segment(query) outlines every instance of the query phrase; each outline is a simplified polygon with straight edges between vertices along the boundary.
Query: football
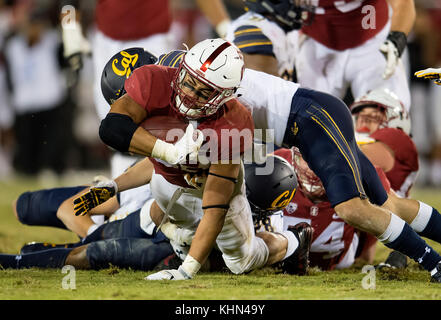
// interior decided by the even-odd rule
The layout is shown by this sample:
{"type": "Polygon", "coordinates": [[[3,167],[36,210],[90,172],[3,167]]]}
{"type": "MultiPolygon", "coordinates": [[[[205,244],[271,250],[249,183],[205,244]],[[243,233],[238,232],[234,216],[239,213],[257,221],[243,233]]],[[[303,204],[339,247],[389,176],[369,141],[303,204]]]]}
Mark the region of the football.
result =
{"type": "Polygon", "coordinates": [[[174,143],[178,141],[183,135],[188,124],[183,120],[175,117],[169,116],[152,116],[143,121],[140,126],[159,139],[163,140],[170,143],[174,143]]]}

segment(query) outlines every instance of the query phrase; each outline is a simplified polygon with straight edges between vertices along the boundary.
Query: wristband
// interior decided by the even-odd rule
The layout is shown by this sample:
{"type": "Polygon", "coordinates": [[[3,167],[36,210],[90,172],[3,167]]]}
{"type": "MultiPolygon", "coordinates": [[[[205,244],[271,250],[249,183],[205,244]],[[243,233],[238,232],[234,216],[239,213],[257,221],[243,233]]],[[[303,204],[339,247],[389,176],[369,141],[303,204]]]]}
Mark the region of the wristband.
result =
{"type": "Polygon", "coordinates": [[[201,264],[198,261],[188,254],[187,255],[185,259],[180,268],[182,268],[185,272],[190,278],[193,278],[200,269],[201,268],[201,264]]]}
{"type": "Polygon", "coordinates": [[[160,159],[170,163],[173,164],[176,159],[175,153],[175,149],[173,145],[164,141],[157,139],[150,155],[154,158],[160,159]]]}
{"type": "Polygon", "coordinates": [[[400,58],[403,52],[406,47],[407,43],[407,38],[405,33],[400,31],[391,31],[388,36],[387,39],[393,43],[397,49],[398,53],[398,55],[400,58]]]}

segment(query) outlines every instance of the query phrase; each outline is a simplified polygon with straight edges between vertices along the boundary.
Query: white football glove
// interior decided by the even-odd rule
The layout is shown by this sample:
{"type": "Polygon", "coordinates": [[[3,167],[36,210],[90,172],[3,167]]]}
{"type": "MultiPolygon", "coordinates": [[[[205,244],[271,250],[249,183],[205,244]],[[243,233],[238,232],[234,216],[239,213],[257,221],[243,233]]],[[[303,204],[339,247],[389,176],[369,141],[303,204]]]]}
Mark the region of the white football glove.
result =
{"type": "Polygon", "coordinates": [[[189,229],[183,228],[181,228],[169,221],[167,221],[161,225],[160,229],[164,234],[167,238],[175,242],[179,245],[184,247],[189,246],[190,246],[195,233],[195,231],[189,229]]]}
{"type": "Polygon", "coordinates": [[[385,80],[391,77],[394,72],[396,67],[398,63],[399,56],[398,55],[398,51],[394,44],[391,41],[387,40],[380,47],[380,51],[385,55],[386,61],[386,67],[382,75],[385,80]]]}
{"type": "Polygon", "coordinates": [[[186,280],[191,279],[190,275],[180,266],[176,271],[176,269],[166,270],[162,270],[158,272],[145,277],[145,280],[186,280]]]}
{"type": "Polygon", "coordinates": [[[83,35],[82,30],[81,24],[76,21],[72,21],[72,22],[65,24],[62,23],[62,38],[64,50],[63,54],[65,59],[66,59],[73,70],[77,70],[81,69],[82,65],[82,54],[91,54],[91,48],[89,43],[83,35]]]}
{"type": "Polygon", "coordinates": [[[161,159],[171,164],[176,164],[187,161],[186,160],[188,154],[190,163],[195,163],[196,159],[197,161],[198,152],[202,144],[204,139],[203,134],[200,130],[196,130],[194,128],[190,123],[186,129],[185,133],[181,139],[173,145],[173,144],[157,139],[155,144],[153,148],[151,156],[155,158],[161,159]],[[196,142],[193,138],[195,130],[197,134],[196,142]]]}
{"type": "Polygon", "coordinates": [[[428,68],[426,69],[417,71],[414,75],[419,78],[429,79],[430,80],[434,80],[434,83],[438,85],[441,85],[441,68],[435,69],[437,68],[428,68]]]}
{"type": "Polygon", "coordinates": [[[380,47],[380,52],[382,52],[386,59],[386,67],[383,73],[383,79],[387,79],[391,77],[395,71],[396,67],[401,56],[407,44],[407,40],[406,36],[403,32],[397,31],[391,31],[388,36],[386,40],[380,47]]]}

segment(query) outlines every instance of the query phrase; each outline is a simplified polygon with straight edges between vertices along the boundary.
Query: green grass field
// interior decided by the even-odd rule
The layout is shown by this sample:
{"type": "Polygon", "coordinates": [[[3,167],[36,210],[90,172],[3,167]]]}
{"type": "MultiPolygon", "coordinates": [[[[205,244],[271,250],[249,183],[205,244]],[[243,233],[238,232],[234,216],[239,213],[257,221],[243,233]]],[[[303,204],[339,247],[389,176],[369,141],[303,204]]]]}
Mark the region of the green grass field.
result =
{"type": "MultiPolygon", "coordinates": [[[[84,299],[89,300],[106,299],[193,300],[285,300],[312,299],[351,300],[356,299],[371,300],[389,300],[430,299],[441,300],[441,285],[430,283],[430,278],[428,273],[419,269],[413,260],[405,271],[376,272],[375,289],[363,289],[362,282],[366,274],[361,273],[362,264],[346,270],[326,272],[312,269],[308,276],[301,277],[276,274],[270,269],[259,270],[247,275],[235,275],[224,273],[201,273],[192,281],[148,282],[142,279],[149,273],[115,268],[97,271],[76,270],[76,289],[63,289],[63,279],[67,274],[59,270],[28,269],[22,270],[0,270],[0,299],[40,299],[45,300],[58,299],[69,300],[84,299]]],[[[18,179],[0,183],[0,252],[5,253],[16,254],[24,243],[31,241],[70,242],[78,239],[70,232],[49,228],[23,226],[13,216],[11,202],[22,192],[46,187],[33,180],[18,179]]],[[[414,190],[412,196],[441,209],[441,190],[427,189],[414,190]]],[[[379,243],[377,250],[376,262],[380,262],[387,257],[390,250],[379,243]]],[[[429,242],[436,249],[441,252],[441,245],[429,242]]],[[[70,185],[63,182],[63,186],[70,185]]]]}

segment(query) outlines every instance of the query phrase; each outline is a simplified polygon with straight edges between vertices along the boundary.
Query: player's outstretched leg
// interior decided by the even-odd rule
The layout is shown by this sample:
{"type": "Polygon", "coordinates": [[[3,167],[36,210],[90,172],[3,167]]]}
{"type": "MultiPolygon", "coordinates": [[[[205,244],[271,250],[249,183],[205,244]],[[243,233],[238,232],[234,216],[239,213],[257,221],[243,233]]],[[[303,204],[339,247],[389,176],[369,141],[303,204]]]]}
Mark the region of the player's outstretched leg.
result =
{"type": "Polygon", "coordinates": [[[441,244],[441,216],[438,210],[423,202],[412,199],[400,198],[394,195],[390,195],[384,206],[397,214],[404,220],[420,235],[435,241],[441,244]]]}
{"type": "Polygon", "coordinates": [[[437,266],[441,260],[441,256],[422,239],[406,222],[396,215],[389,211],[373,205],[367,200],[363,200],[359,198],[355,198],[339,204],[335,207],[337,214],[350,224],[362,230],[375,235],[384,244],[388,247],[403,253],[421,265],[431,273],[432,279],[436,279],[438,273],[440,273],[439,278],[439,282],[441,282],[441,271],[438,271],[437,266]]]}

